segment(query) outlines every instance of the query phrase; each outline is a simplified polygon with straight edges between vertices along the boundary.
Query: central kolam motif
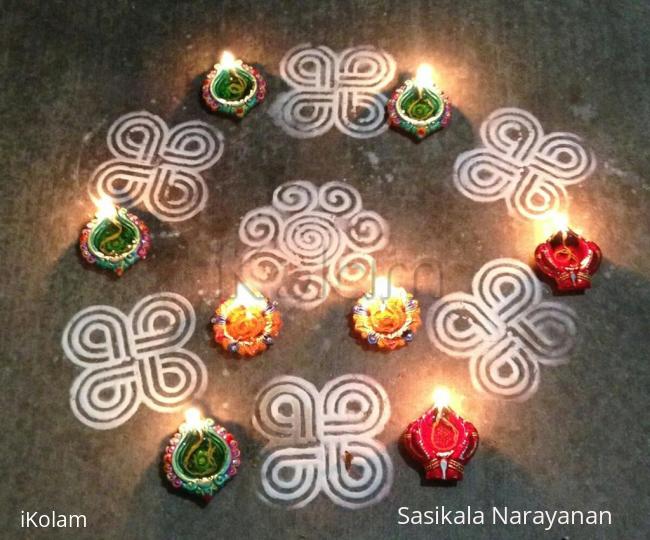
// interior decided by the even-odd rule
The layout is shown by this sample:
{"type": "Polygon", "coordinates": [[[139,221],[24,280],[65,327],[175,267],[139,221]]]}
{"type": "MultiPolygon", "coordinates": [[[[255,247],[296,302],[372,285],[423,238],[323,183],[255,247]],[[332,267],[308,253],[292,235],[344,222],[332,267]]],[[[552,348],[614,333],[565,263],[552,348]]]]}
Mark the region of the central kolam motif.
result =
{"type": "Polygon", "coordinates": [[[389,228],[384,219],[377,213],[363,209],[361,196],[357,190],[344,182],[332,181],[318,187],[310,182],[301,180],[282,184],[274,192],[271,205],[252,210],[243,217],[239,230],[240,240],[250,248],[243,256],[243,273],[246,281],[285,304],[311,310],[325,301],[332,287],[346,297],[356,297],[366,284],[374,266],[374,259],[370,254],[383,248],[388,242],[389,228]]]}

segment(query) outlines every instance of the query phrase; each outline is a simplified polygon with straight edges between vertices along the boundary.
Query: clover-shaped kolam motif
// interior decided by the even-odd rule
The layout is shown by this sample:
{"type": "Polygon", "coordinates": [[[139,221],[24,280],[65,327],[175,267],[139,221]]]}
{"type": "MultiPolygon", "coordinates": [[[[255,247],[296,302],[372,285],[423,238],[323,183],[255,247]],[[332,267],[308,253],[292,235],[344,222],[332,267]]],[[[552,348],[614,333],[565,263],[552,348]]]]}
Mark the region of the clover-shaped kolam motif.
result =
{"type": "Polygon", "coordinates": [[[299,138],[310,138],[322,135],[335,127],[343,134],[356,138],[367,138],[377,136],[388,128],[385,118],[386,97],[380,93],[395,77],[396,65],[393,57],[383,50],[370,46],[360,46],[346,49],[338,53],[325,46],[313,47],[309,44],[302,44],[289,51],[280,62],[280,73],[291,89],[279,96],[273,105],[271,112],[279,126],[291,136],[299,138]]]}
{"type": "Polygon", "coordinates": [[[144,404],[157,412],[174,412],[194,395],[199,395],[206,389],[207,375],[205,365],[197,355],[183,348],[194,332],[196,321],[191,304],[183,297],[174,293],[160,293],[145,297],[136,304],[128,315],[109,305],[94,305],[79,311],[68,323],[63,333],[62,346],[66,356],[70,361],[83,369],[73,382],[70,395],[72,411],[81,422],[95,429],[112,429],[126,422],[144,404]]]}
{"type": "Polygon", "coordinates": [[[92,173],[89,183],[89,191],[95,201],[106,197],[119,206],[131,207],[141,204],[153,215],[163,221],[174,222],[186,220],[193,217],[205,207],[208,197],[208,189],[201,173],[215,164],[223,154],[224,138],[220,131],[206,123],[194,120],[181,123],[169,129],[164,119],[145,111],[138,111],[121,116],[110,127],[107,136],[107,145],[114,158],[104,162],[92,173]]]}
{"type": "Polygon", "coordinates": [[[437,348],[452,356],[469,359],[472,382],[475,388],[494,397],[505,399],[526,400],[538,390],[540,376],[540,365],[554,366],[566,362],[576,340],[576,315],[572,309],[558,302],[543,300],[541,284],[527,265],[515,259],[497,259],[487,263],[477,272],[472,282],[472,293],[456,292],[444,296],[431,307],[427,314],[426,325],[429,338],[437,348]]]}
{"type": "Polygon", "coordinates": [[[459,154],[454,166],[454,184],[463,195],[477,202],[491,202],[505,200],[510,215],[518,215],[527,219],[546,219],[551,212],[563,211],[567,203],[567,187],[584,181],[595,169],[596,161],[592,152],[584,147],[580,138],[572,133],[560,132],[545,133],[538,119],[527,111],[516,108],[502,108],[491,113],[481,126],[480,135],[484,146],[459,154]]]}
{"type": "Polygon", "coordinates": [[[319,391],[313,384],[299,377],[282,376],[269,381],[257,396],[253,424],[268,440],[260,473],[261,487],[260,495],[264,501],[292,508],[304,507],[322,493],[337,505],[353,509],[375,504],[387,495],[392,485],[393,465],[385,447],[374,437],[382,432],[390,416],[390,405],[386,392],[378,382],[365,375],[347,374],[331,380],[319,391]]]}

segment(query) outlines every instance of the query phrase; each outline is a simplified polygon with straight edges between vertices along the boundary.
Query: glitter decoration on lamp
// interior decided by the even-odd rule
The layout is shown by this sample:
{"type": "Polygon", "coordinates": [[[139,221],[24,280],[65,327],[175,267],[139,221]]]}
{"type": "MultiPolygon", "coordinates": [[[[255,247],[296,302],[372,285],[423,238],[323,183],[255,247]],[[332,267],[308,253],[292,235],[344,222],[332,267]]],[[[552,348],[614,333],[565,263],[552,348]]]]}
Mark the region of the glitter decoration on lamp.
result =
{"type": "Polygon", "coordinates": [[[389,120],[391,126],[404,131],[420,140],[434,132],[448,125],[451,119],[451,103],[447,97],[437,86],[434,81],[433,67],[423,63],[418,69],[414,80],[407,80],[403,85],[396,89],[387,105],[389,120]]]}
{"type": "Polygon", "coordinates": [[[238,283],[236,294],[220,304],[215,311],[215,314],[211,320],[215,342],[222,346],[225,350],[244,356],[253,356],[264,351],[274,342],[274,338],[278,336],[282,325],[281,316],[276,304],[258,292],[250,289],[243,284],[238,283]]]}
{"type": "Polygon", "coordinates": [[[411,456],[423,465],[426,480],[458,481],[463,479],[464,469],[476,451],[479,443],[479,437],[476,428],[469,422],[457,415],[449,405],[451,396],[448,390],[443,388],[437,388],[433,396],[434,406],[414,422],[410,423],[402,437],[402,443],[411,456]]]}
{"type": "Polygon", "coordinates": [[[366,294],[358,300],[353,309],[353,327],[355,332],[370,344],[380,349],[391,350],[402,347],[412,340],[415,332],[421,323],[419,303],[405,289],[391,285],[390,281],[384,277],[380,277],[375,280],[373,291],[366,294]]]}
{"type": "Polygon", "coordinates": [[[101,199],[98,203],[98,207],[94,219],[83,228],[79,239],[79,244],[82,256],[85,261],[100,268],[112,271],[118,276],[122,275],[124,271],[141,259],[145,259],[151,246],[151,239],[148,227],[139,217],[123,208],[117,207],[106,199],[101,199]]]}
{"type": "Polygon", "coordinates": [[[255,106],[266,98],[266,82],[258,70],[234,57],[230,52],[224,51],[220,60],[207,75],[202,87],[202,94],[204,101],[211,111],[242,118],[255,106]]]}
{"type": "Polygon", "coordinates": [[[163,455],[163,469],[166,477],[175,489],[181,489],[199,496],[208,501],[236,474],[241,463],[240,452],[237,441],[224,427],[215,424],[214,419],[202,417],[199,409],[191,408],[186,411],[184,423],[180,425],[178,432],[171,437],[163,455]]]}
{"type": "Polygon", "coordinates": [[[538,268],[546,275],[554,280],[559,291],[564,292],[573,292],[586,290],[591,287],[592,276],[596,273],[602,260],[602,253],[598,245],[594,242],[586,240],[568,227],[566,216],[557,215],[556,220],[556,231],[544,242],[536,247],[535,258],[538,268]]]}

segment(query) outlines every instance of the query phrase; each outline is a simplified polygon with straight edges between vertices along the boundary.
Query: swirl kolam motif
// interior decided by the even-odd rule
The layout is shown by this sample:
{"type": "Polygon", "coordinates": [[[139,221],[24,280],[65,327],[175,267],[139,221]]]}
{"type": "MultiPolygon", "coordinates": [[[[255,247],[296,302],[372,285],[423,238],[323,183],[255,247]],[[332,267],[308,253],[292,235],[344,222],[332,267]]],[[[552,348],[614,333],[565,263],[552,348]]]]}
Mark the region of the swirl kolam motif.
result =
{"type": "Polygon", "coordinates": [[[516,108],[502,108],[491,113],[481,126],[480,133],[483,146],[460,154],[454,163],[454,184],[463,195],[477,202],[505,201],[510,214],[533,220],[547,218],[551,212],[562,211],[567,205],[567,187],[582,182],[592,174],[596,166],[596,160],[592,152],[584,147],[581,139],[572,133],[556,132],[545,134],[539,120],[527,111],[516,108]]]}
{"type": "Polygon", "coordinates": [[[280,74],[291,89],[279,96],[272,106],[271,113],[280,127],[291,136],[298,138],[313,138],[324,134],[334,127],[344,134],[356,138],[370,138],[380,134],[386,130],[385,112],[386,97],[380,93],[395,77],[396,65],[392,56],[383,50],[370,46],[357,46],[338,53],[325,46],[313,47],[309,44],[301,44],[287,52],[280,64],[280,74]]]}
{"type": "Polygon", "coordinates": [[[319,187],[307,181],[299,180],[283,184],[274,191],[271,205],[252,210],[243,217],[239,229],[240,240],[249,248],[242,257],[244,279],[256,288],[267,292],[267,296],[281,300],[285,304],[310,310],[324,302],[332,289],[347,297],[356,297],[365,286],[374,266],[374,259],[370,254],[386,247],[390,228],[379,214],[364,209],[360,193],[350,185],[339,181],[328,182],[319,187]]]}
{"type": "Polygon", "coordinates": [[[163,119],[146,111],[138,111],[121,116],[110,127],[107,136],[107,144],[113,158],[104,162],[92,173],[89,183],[90,196],[96,201],[106,197],[118,206],[131,207],[141,204],[152,214],[162,221],[177,222],[192,218],[205,207],[208,197],[208,189],[201,172],[213,166],[223,156],[224,138],[220,131],[206,123],[193,120],[169,128],[163,119]]]}
{"type": "Polygon", "coordinates": [[[382,432],[390,416],[390,404],[384,388],[369,376],[348,374],[329,381],[320,391],[310,382],[294,376],[282,376],[269,381],[257,396],[253,423],[256,429],[268,439],[260,476],[261,484],[260,497],[267,502],[291,508],[303,508],[322,493],[337,505],[352,509],[360,508],[377,503],[389,493],[393,478],[393,465],[385,447],[374,438],[382,432]]]}
{"type": "Polygon", "coordinates": [[[170,292],[150,295],[139,301],[128,315],[109,305],[96,305],[85,308],[72,317],[63,331],[62,346],[66,357],[74,364],[84,369],[73,382],[70,393],[70,402],[73,413],[84,424],[95,429],[104,430],[118,427],[135,414],[141,403],[158,412],[174,412],[194,395],[199,395],[206,389],[207,373],[202,360],[195,354],[182,347],[194,333],[196,322],[191,304],[182,296],[170,292]]]}
{"type": "Polygon", "coordinates": [[[540,365],[554,366],[566,362],[575,342],[577,331],[575,311],[562,304],[542,299],[542,286],[530,268],[520,261],[513,259],[496,259],[485,264],[472,279],[472,294],[461,292],[448,294],[432,305],[427,315],[426,324],[429,339],[440,350],[454,357],[468,358],[472,381],[475,388],[495,398],[523,401],[529,399],[538,389],[540,377],[540,365]]]}

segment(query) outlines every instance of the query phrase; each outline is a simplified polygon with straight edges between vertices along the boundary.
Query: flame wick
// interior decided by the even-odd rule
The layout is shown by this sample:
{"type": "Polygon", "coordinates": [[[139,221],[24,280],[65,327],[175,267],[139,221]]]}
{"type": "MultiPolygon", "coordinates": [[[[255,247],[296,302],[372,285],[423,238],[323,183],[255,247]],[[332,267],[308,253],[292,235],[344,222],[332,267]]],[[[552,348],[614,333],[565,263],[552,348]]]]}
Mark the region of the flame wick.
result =
{"type": "Polygon", "coordinates": [[[434,74],[432,66],[428,64],[421,64],[418,68],[416,73],[415,80],[418,89],[429,88],[434,87],[434,74]]]}
{"type": "Polygon", "coordinates": [[[220,63],[221,67],[226,70],[230,70],[236,67],[237,61],[232,53],[228,51],[224,51],[221,56],[220,63]]]}
{"type": "Polygon", "coordinates": [[[198,408],[192,407],[187,409],[185,413],[185,420],[188,427],[193,430],[197,431],[201,429],[202,425],[202,420],[201,413],[198,408]]]}
{"type": "Polygon", "coordinates": [[[102,220],[107,219],[114,220],[117,214],[117,210],[115,206],[111,200],[107,198],[103,197],[97,203],[97,210],[95,215],[97,219],[102,220]]]}

